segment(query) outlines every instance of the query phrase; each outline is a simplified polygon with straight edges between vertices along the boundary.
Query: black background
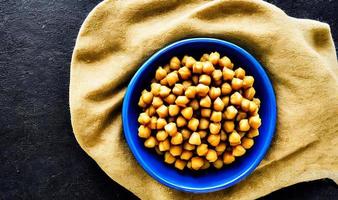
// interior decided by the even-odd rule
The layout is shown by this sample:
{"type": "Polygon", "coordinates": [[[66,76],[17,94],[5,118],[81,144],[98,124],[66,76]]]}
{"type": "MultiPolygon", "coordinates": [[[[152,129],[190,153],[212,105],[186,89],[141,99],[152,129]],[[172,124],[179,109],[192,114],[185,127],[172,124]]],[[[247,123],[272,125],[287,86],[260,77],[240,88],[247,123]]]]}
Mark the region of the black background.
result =
{"type": "MultiPolygon", "coordinates": [[[[71,127],[68,101],[69,69],[72,51],[79,28],[89,11],[101,1],[95,0],[0,0],[0,137],[0,199],[137,199],[134,195],[110,179],[81,149],[75,140],[71,127]]],[[[329,23],[337,44],[337,19],[338,1],[332,0],[272,0],[271,2],[283,9],[291,16],[318,20],[329,23]]],[[[306,183],[302,183],[282,189],[263,198],[268,199],[284,198],[293,199],[338,199],[338,187],[333,181],[325,179],[306,183]]]]}

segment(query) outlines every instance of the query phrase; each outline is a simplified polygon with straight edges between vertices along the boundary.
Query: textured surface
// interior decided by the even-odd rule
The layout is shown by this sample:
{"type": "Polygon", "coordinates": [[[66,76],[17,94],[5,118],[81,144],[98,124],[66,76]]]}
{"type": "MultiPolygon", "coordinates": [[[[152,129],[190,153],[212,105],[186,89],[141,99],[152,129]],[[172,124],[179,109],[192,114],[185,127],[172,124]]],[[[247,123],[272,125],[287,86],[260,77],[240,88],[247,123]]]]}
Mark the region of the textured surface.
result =
{"type": "MultiPolygon", "coordinates": [[[[68,101],[69,64],[72,50],[78,30],[87,13],[96,5],[99,1],[42,1],[0,1],[0,97],[0,119],[1,127],[0,150],[1,169],[0,180],[0,199],[14,199],[18,198],[27,199],[67,198],[76,199],[82,198],[89,199],[104,199],[128,197],[134,197],[130,193],[109,179],[79,147],[75,141],[70,125],[68,101]]],[[[287,11],[291,16],[318,19],[329,23],[336,41],[337,27],[334,12],[337,8],[337,1],[293,1],[272,1],[287,11]]],[[[337,193],[337,188],[332,181],[316,181],[311,183],[301,184],[273,193],[269,198],[291,194],[295,198],[308,198],[319,199],[318,194],[333,198],[337,193]],[[314,187],[318,191],[313,194],[314,187]]]]}

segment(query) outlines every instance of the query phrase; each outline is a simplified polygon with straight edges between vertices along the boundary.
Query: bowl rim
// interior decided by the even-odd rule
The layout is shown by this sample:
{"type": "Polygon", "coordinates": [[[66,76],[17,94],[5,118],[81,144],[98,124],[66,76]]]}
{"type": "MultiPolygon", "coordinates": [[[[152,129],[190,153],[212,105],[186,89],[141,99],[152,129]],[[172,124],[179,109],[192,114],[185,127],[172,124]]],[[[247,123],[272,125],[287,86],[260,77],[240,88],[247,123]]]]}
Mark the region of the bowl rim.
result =
{"type": "Polygon", "coordinates": [[[244,179],[251,174],[263,159],[268,149],[275,134],[277,119],[277,107],[276,98],[273,86],[267,74],[260,63],[249,53],[247,51],[233,43],[220,39],[204,37],[199,37],[197,38],[192,38],[175,41],[159,50],[144,62],[131,79],[124,97],[122,108],[122,120],[124,135],[128,145],[137,161],[146,172],[153,178],[159,182],[169,187],[180,191],[196,193],[206,193],[221,190],[233,186],[244,179]],[[133,92],[136,86],[136,82],[140,77],[140,76],[153,61],[166,52],[170,51],[178,46],[184,45],[190,43],[198,43],[201,42],[208,42],[217,43],[234,49],[239,52],[240,55],[245,57],[250,60],[261,75],[264,82],[267,86],[267,90],[268,96],[272,97],[272,101],[270,105],[271,115],[268,126],[270,127],[268,136],[264,143],[261,151],[259,151],[257,156],[253,163],[242,173],[235,178],[213,186],[201,188],[199,187],[188,187],[175,183],[170,182],[164,179],[152,170],[151,166],[141,158],[141,156],[129,136],[131,133],[128,123],[128,118],[129,108],[128,103],[133,96],[133,92]]]}

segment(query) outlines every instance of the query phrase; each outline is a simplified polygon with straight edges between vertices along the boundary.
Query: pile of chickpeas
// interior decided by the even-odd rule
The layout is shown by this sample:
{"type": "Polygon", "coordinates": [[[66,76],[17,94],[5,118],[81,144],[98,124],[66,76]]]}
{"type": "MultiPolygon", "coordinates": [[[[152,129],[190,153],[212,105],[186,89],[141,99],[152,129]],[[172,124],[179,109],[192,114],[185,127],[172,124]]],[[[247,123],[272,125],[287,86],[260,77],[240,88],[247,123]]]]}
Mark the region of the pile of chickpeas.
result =
{"type": "Polygon", "coordinates": [[[254,77],[247,75],[244,69],[240,67],[235,69],[231,60],[227,56],[221,57],[217,51],[209,54],[203,54],[199,61],[192,57],[187,55],[181,60],[177,57],[171,58],[170,63],[157,69],[149,90],[143,90],[138,104],[143,111],[138,118],[139,125],[138,136],[144,140],[144,146],[148,148],[154,148],[158,154],[163,155],[165,163],[172,164],[179,170],[186,168],[194,170],[204,170],[212,166],[219,169],[234,162],[236,158],[244,155],[254,144],[253,138],[259,135],[258,129],[261,125],[261,119],[258,113],[260,105],[260,100],[254,97],[256,92],[253,86],[254,77]]]}

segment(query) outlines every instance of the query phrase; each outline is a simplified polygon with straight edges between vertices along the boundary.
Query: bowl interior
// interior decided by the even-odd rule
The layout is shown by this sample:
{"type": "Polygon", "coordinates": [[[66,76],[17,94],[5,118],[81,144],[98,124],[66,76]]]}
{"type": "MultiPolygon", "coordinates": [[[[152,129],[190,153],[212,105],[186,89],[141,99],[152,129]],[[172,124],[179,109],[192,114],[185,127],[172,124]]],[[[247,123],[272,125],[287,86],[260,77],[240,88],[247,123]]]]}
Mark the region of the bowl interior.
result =
{"type": "Polygon", "coordinates": [[[221,40],[205,38],[201,39],[190,39],[175,43],[166,47],[155,54],[145,62],[135,75],[130,83],[124,102],[123,109],[123,123],[126,139],[134,155],[143,168],[152,176],[157,180],[166,185],[179,190],[199,193],[200,192],[211,192],[231,186],[247,176],[259,163],[262,159],[271,141],[274,132],[276,119],[276,104],[272,86],[265,72],[258,62],[251,56],[246,54],[244,50],[230,43],[221,40]],[[153,77],[158,66],[162,66],[167,63],[172,56],[179,56],[180,59],[186,54],[191,55],[199,59],[203,53],[209,53],[217,50],[222,56],[226,55],[234,62],[235,66],[244,68],[248,74],[254,76],[255,80],[254,86],[256,90],[256,96],[261,99],[261,106],[259,113],[262,119],[262,125],[259,129],[260,135],[255,138],[255,144],[243,157],[236,160],[233,164],[224,167],[220,170],[209,170],[198,172],[193,172],[189,170],[179,171],[172,166],[165,164],[162,157],[158,155],[152,150],[146,149],[143,145],[143,141],[137,135],[138,124],[137,120],[138,116],[141,111],[137,104],[142,90],[146,87],[149,89],[150,81],[153,77]]]}

